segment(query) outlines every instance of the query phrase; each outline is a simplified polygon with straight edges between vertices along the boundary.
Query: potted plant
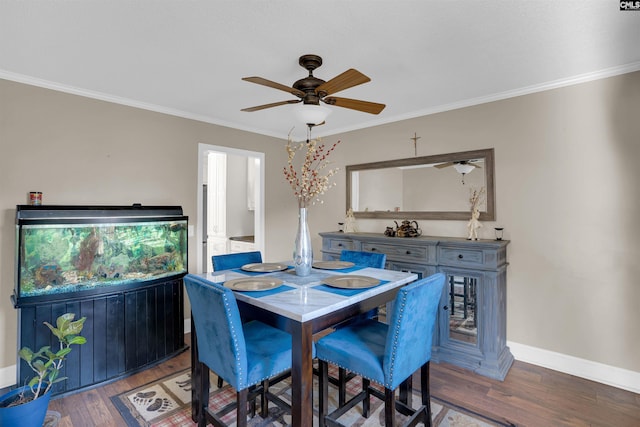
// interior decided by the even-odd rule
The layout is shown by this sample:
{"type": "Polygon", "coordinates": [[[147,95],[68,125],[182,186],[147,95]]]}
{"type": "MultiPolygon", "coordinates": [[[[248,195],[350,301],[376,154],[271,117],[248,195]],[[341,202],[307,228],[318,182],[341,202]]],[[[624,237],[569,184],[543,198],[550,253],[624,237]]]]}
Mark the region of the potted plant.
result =
{"type": "Polygon", "coordinates": [[[82,330],[86,317],[74,321],[75,313],[66,313],[57,318],[55,327],[47,322],[43,322],[59,341],[59,349],[55,352],[51,350],[50,346],[44,346],[36,352],[25,346],[19,351],[19,355],[36,374],[27,385],[18,388],[0,397],[0,425],[4,427],[21,426],[42,426],[45,418],[53,384],[66,380],[66,377],[59,377],[66,356],[71,352],[71,344],[85,344],[87,339],[79,335],[82,330]]]}

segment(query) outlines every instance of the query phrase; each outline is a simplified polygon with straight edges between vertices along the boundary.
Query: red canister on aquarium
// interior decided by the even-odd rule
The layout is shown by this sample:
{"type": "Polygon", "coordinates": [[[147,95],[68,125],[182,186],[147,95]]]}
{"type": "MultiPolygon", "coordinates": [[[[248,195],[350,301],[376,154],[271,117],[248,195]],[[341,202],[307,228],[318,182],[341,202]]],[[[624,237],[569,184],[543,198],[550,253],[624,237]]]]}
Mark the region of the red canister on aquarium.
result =
{"type": "Polygon", "coordinates": [[[42,204],[42,192],[30,192],[29,195],[29,204],[31,205],[38,206],[42,204]]]}

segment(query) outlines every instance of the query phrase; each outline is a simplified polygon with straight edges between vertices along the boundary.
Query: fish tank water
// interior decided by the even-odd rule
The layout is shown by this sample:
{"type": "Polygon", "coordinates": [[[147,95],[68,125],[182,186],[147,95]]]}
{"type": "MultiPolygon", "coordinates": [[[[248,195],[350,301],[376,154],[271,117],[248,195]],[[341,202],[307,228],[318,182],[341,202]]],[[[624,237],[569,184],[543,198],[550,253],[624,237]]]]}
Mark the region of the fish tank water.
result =
{"type": "Polygon", "coordinates": [[[187,236],[188,218],[182,215],[181,207],[144,207],[135,205],[131,207],[51,206],[18,206],[16,218],[16,272],[15,303],[67,298],[70,293],[98,293],[111,291],[113,287],[127,285],[132,286],[173,276],[184,275],[187,271],[187,236]]]}

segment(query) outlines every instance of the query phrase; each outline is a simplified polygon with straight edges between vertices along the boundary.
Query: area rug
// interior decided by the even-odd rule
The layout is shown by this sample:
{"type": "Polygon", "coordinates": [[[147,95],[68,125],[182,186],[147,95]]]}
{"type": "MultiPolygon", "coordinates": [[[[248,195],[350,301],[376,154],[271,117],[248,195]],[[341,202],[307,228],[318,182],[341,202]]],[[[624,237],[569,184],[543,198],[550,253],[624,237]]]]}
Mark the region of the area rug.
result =
{"type": "MultiPolygon", "coordinates": [[[[191,384],[190,371],[186,370],[132,390],[111,397],[112,401],[129,427],[168,427],[197,426],[191,419],[191,384]]],[[[505,426],[505,424],[475,414],[432,396],[433,427],[480,427],[505,426]]],[[[361,405],[358,405],[338,420],[346,426],[365,427],[378,427],[384,425],[384,405],[379,399],[371,398],[371,413],[368,419],[361,416],[361,405]]],[[[264,419],[257,415],[248,421],[250,427],[279,427],[290,426],[291,416],[274,405],[269,410],[269,417],[264,419]]],[[[235,390],[228,385],[218,389],[216,385],[218,377],[211,377],[211,392],[209,404],[211,408],[218,409],[235,400],[235,390]]],[[[284,381],[269,389],[285,401],[290,402],[290,388],[288,382],[284,381]]],[[[359,378],[348,382],[348,394],[353,395],[359,392],[361,386],[359,378]]],[[[337,402],[336,389],[330,385],[330,408],[335,407],[337,402]]],[[[231,426],[235,426],[235,410],[222,419],[231,426]]],[[[419,391],[413,391],[414,406],[420,401],[419,391]]],[[[314,401],[314,413],[317,411],[317,401],[314,401]]],[[[398,422],[405,418],[398,414],[398,422]]],[[[318,389],[314,379],[314,388],[318,389]]],[[[330,372],[332,376],[338,372],[330,372]]],[[[314,393],[314,400],[318,397],[314,393]]],[[[313,423],[317,426],[317,419],[313,423]]]]}

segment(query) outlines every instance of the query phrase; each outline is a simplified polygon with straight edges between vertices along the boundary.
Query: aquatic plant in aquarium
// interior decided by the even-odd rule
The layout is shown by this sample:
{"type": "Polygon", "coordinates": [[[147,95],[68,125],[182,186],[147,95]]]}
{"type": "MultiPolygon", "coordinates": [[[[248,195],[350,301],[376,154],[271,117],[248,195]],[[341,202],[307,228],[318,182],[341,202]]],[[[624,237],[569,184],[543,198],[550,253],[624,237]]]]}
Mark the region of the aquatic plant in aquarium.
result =
{"type": "Polygon", "coordinates": [[[137,219],[127,222],[112,222],[99,219],[92,222],[62,223],[44,223],[24,224],[18,227],[18,240],[19,298],[81,291],[136,282],[153,280],[187,272],[187,221],[185,216],[180,219],[137,219]]]}

